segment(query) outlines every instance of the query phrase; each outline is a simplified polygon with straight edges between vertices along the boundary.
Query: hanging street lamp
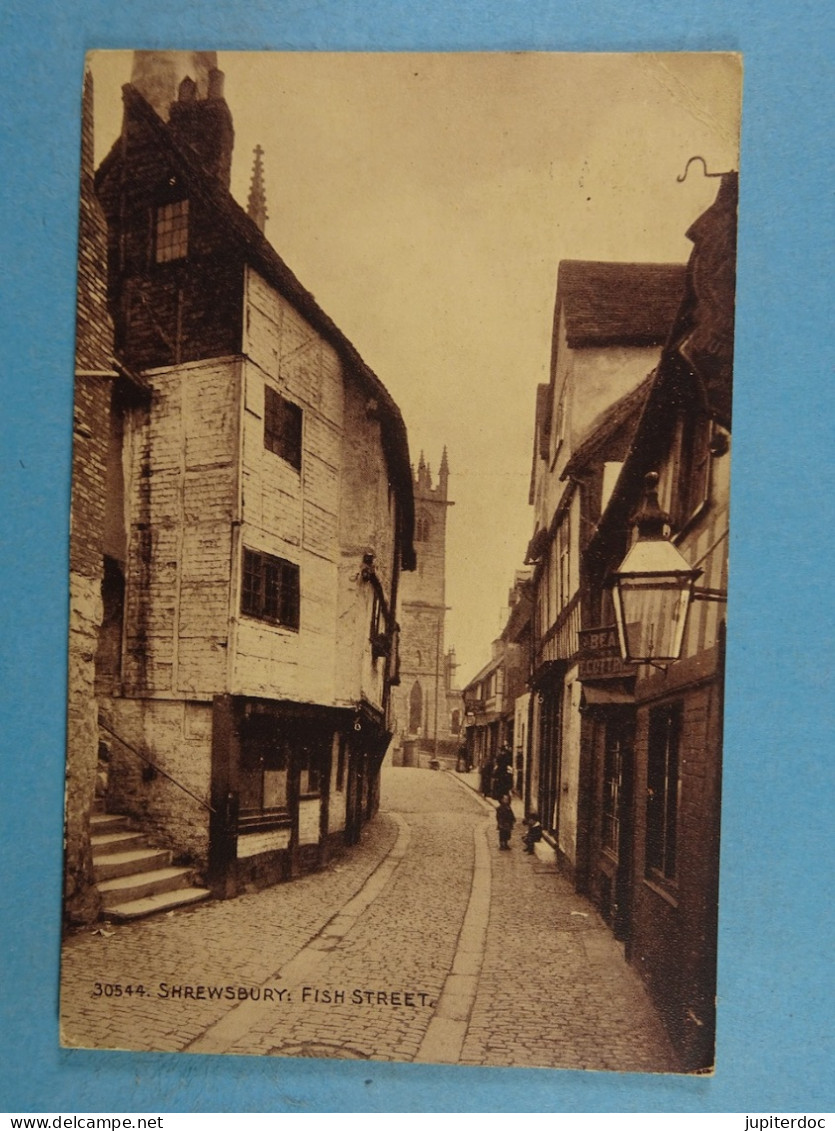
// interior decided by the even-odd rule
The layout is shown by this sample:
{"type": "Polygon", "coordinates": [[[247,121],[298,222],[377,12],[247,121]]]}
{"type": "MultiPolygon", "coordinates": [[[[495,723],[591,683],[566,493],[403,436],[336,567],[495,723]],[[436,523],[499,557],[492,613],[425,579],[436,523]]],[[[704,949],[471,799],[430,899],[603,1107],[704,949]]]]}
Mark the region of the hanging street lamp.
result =
{"type": "Polygon", "coordinates": [[[640,511],[635,517],[639,535],[613,576],[613,601],[621,655],[625,662],[658,665],[676,660],[680,656],[689,605],[694,595],[694,583],[703,571],[692,567],[668,538],[669,516],[660,508],[657,490],[659,475],[651,471],[645,478],[645,495],[640,511]]]}

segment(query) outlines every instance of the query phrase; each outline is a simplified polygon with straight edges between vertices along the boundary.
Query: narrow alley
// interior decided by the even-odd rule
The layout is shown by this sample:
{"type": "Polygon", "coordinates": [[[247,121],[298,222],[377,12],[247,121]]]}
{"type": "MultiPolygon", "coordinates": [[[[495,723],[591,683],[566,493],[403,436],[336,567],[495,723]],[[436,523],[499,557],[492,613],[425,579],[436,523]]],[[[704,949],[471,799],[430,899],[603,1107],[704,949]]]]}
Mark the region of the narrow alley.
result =
{"type": "Polygon", "coordinates": [[[518,822],[509,853],[499,853],[492,807],[453,773],[400,768],[383,771],[381,813],[364,830],[361,844],[321,873],[240,897],[127,924],[103,925],[71,934],[64,944],[61,1013],[64,1044],[80,1047],[324,1057],[674,1073],[678,1066],[639,978],[590,903],[574,893],[543,850],[533,857],[523,853],[518,822]]]}

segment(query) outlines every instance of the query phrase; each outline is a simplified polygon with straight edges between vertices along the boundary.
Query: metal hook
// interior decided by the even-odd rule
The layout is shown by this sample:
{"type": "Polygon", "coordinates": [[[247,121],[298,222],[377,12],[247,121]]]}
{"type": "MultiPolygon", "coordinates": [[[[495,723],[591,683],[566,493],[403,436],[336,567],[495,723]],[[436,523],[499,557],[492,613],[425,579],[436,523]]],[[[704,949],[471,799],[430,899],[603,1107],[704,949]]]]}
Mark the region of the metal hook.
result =
{"type": "Polygon", "coordinates": [[[720,173],[712,173],[708,171],[707,165],[705,159],[699,155],[695,155],[689,159],[683,173],[677,177],[677,182],[682,183],[686,180],[690,167],[693,163],[697,161],[701,162],[703,169],[703,176],[713,178],[720,178],[726,174],[720,173]]]}

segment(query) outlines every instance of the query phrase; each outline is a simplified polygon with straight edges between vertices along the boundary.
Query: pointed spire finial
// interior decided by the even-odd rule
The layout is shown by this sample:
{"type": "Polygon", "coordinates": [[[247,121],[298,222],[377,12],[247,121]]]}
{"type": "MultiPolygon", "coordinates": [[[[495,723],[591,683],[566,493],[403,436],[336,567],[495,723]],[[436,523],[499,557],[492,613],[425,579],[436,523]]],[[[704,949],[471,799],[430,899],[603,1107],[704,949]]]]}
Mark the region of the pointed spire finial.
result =
{"type": "Polygon", "coordinates": [[[438,486],[442,497],[446,498],[448,485],[449,471],[447,447],[444,445],[441,462],[439,470],[439,479],[438,486]]]}
{"type": "Polygon", "coordinates": [[[263,170],[263,150],[259,143],[255,148],[252,174],[247,206],[247,213],[257,226],[263,232],[268,218],[263,170]]]}

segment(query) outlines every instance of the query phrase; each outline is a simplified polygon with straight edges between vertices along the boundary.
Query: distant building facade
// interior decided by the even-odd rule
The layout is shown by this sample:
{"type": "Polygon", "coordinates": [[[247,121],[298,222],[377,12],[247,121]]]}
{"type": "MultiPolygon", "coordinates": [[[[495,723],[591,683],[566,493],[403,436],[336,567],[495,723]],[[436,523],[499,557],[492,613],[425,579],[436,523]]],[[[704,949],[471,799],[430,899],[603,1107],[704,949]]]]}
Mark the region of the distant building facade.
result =
{"type": "Polygon", "coordinates": [[[449,471],[447,451],[444,447],[436,483],[422,452],[413,480],[415,515],[415,533],[416,569],[402,578],[399,609],[400,637],[400,685],[392,692],[396,734],[392,758],[396,765],[425,765],[437,759],[449,764],[455,759],[463,728],[463,707],[457,683],[457,666],[454,649],[447,650],[445,642],[446,598],[446,542],[448,509],[454,504],[448,497],[449,471]]]}
{"type": "Polygon", "coordinates": [[[518,570],[508,597],[508,611],[505,625],[499,638],[492,643],[491,658],[467,684],[463,690],[465,717],[465,737],[468,765],[480,769],[494,763],[501,753],[511,761],[512,790],[521,797],[525,796],[529,732],[531,636],[531,582],[529,569],[518,570]]]}

